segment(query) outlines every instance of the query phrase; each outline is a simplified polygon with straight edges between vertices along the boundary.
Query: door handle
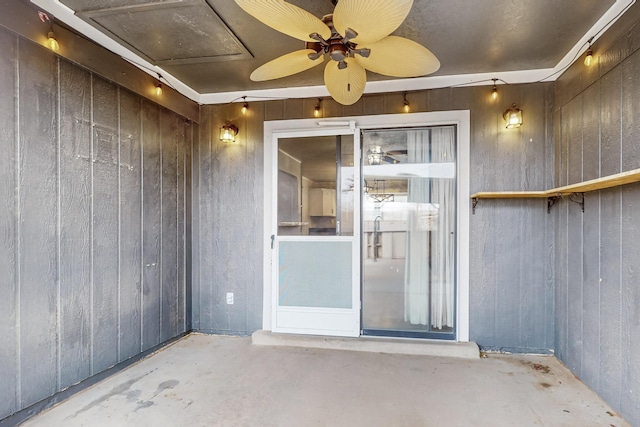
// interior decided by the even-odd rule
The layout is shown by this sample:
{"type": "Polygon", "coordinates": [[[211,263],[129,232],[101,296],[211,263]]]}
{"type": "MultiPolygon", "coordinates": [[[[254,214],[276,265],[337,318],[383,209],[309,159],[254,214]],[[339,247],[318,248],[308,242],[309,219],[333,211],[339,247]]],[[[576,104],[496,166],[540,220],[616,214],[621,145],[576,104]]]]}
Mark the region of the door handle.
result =
{"type": "Polygon", "coordinates": [[[271,249],[274,249],[274,245],[275,235],[271,235],[271,249]]]}

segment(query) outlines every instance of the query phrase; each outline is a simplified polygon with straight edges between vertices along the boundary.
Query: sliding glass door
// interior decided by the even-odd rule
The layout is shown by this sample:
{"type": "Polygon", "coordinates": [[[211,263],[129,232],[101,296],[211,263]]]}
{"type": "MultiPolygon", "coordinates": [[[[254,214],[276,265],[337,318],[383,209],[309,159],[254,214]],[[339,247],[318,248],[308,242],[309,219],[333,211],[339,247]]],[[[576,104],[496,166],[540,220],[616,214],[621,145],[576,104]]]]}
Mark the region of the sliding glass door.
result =
{"type": "Polygon", "coordinates": [[[363,289],[362,327],[363,334],[450,339],[455,339],[456,247],[456,126],[442,126],[416,129],[369,130],[363,132],[362,167],[362,255],[363,289]]]}
{"type": "Polygon", "coordinates": [[[291,332],[326,335],[355,336],[360,335],[359,252],[359,189],[359,168],[353,166],[359,150],[359,134],[326,130],[316,132],[314,136],[279,135],[277,141],[276,214],[276,232],[272,238],[275,255],[275,282],[273,330],[277,332],[291,332]]]}

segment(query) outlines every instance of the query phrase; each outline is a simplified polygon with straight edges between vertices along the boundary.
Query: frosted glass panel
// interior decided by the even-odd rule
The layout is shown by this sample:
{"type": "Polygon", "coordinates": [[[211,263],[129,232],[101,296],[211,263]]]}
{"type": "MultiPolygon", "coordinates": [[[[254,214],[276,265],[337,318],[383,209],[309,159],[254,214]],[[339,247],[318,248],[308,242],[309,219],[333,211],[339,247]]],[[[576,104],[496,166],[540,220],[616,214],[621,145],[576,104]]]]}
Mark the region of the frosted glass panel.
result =
{"type": "Polygon", "coordinates": [[[328,308],[341,308],[348,309],[352,308],[352,242],[300,242],[280,241],[279,246],[279,306],[287,306],[328,308]]]}

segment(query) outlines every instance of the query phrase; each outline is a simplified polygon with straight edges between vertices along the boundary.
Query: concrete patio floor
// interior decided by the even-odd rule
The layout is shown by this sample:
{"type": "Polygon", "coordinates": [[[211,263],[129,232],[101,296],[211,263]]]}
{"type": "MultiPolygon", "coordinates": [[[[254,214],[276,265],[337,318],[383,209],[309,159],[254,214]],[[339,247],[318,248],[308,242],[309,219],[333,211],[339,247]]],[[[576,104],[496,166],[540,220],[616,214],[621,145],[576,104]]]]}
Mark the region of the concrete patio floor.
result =
{"type": "Polygon", "coordinates": [[[251,338],[244,338],[190,334],[172,345],[61,403],[57,406],[25,422],[25,426],[348,426],[629,426],[617,414],[552,356],[494,355],[475,360],[417,355],[407,355],[292,347],[251,345],[251,338]]]}

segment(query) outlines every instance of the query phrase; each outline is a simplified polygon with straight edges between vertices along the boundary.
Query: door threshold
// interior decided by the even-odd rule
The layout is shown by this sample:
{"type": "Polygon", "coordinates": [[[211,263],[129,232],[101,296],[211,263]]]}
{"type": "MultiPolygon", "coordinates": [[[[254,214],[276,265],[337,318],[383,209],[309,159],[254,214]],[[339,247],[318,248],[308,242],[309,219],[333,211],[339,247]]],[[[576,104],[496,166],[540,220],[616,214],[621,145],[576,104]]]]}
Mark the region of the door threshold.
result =
{"type": "Polygon", "coordinates": [[[423,339],[381,337],[365,336],[354,338],[349,338],[326,336],[278,333],[262,330],[258,330],[252,334],[252,344],[266,346],[281,346],[328,349],[337,350],[370,352],[391,354],[418,355],[472,359],[480,359],[480,353],[478,345],[474,342],[459,342],[423,339]]]}

